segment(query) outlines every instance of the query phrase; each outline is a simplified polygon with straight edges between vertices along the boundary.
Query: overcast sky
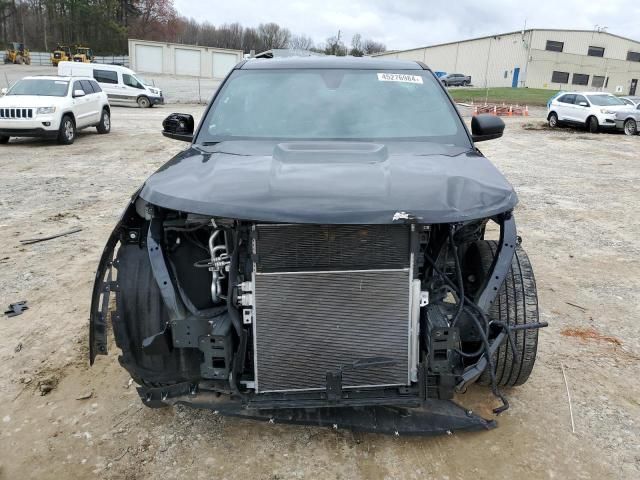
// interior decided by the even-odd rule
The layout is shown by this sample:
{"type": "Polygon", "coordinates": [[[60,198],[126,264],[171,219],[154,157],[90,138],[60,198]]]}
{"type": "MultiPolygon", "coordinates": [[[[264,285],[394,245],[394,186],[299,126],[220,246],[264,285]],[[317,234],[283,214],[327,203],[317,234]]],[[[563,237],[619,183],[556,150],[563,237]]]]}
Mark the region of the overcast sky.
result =
{"type": "Polygon", "coordinates": [[[608,26],[608,32],[640,40],[640,2],[616,0],[585,1],[571,0],[527,0],[520,2],[501,0],[318,0],[269,0],[264,2],[245,0],[219,0],[213,1],[175,0],[174,4],[181,15],[217,24],[238,22],[245,26],[256,26],[260,23],[274,21],[296,33],[304,33],[320,43],[340,29],[347,45],[354,33],[359,32],[364,37],[382,41],[390,49],[404,49],[522,29],[526,18],[528,28],[593,29],[595,25],[608,26]]]}

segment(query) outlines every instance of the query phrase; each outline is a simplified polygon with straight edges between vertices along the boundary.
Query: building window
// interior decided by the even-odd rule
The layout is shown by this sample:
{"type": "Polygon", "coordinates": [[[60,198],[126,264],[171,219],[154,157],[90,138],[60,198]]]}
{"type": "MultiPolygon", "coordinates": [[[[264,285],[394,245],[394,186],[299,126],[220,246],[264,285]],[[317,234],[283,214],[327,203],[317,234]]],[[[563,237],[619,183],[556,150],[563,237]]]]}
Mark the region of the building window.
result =
{"type": "Polygon", "coordinates": [[[602,47],[589,46],[588,51],[588,56],[601,57],[605,56],[604,55],[604,50],[606,50],[602,47]]]}
{"type": "Polygon", "coordinates": [[[547,40],[546,45],[546,51],[563,52],[564,42],[553,41],[551,40],[547,40]]]}
{"type": "Polygon", "coordinates": [[[589,77],[589,75],[583,74],[579,74],[575,73],[573,74],[572,83],[574,85],[584,85],[584,86],[588,85],[589,77]]]}
{"type": "Polygon", "coordinates": [[[569,73],[567,72],[553,71],[552,76],[551,82],[553,83],[557,83],[566,84],[569,82],[569,73]]]}
{"type": "Polygon", "coordinates": [[[640,62],[640,52],[628,51],[627,56],[627,61],[629,61],[640,62]]]}
{"type": "Polygon", "coordinates": [[[599,88],[600,88],[605,86],[605,77],[603,76],[596,76],[594,75],[592,79],[592,87],[599,88]]]}

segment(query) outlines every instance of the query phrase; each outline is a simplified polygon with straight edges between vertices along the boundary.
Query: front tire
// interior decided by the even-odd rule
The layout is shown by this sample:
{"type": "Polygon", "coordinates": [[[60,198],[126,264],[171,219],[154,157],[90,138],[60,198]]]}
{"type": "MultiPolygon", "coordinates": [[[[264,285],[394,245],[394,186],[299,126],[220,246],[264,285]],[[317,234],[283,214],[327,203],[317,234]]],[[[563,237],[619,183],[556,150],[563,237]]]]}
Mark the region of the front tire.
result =
{"type": "Polygon", "coordinates": [[[587,129],[589,132],[594,134],[599,132],[599,125],[598,120],[596,117],[592,116],[587,119],[587,124],[586,122],[587,129]]]}
{"type": "Polygon", "coordinates": [[[550,128],[554,128],[558,127],[559,123],[558,117],[556,113],[554,112],[553,112],[549,115],[548,119],[548,123],[550,128]]]}
{"type": "Polygon", "coordinates": [[[75,139],[77,133],[75,123],[73,119],[70,115],[63,115],[59,129],[57,140],[59,144],[64,145],[69,145],[73,143],[75,139]]]}
{"type": "Polygon", "coordinates": [[[638,134],[637,123],[634,119],[627,119],[624,123],[624,133],[627,135],[632,136],[638,134]]]}
{"type": "Polygon", "coordinates": [[[143,96],[142,96],[137,99],[137,103],[139,107],[144,108],[149,108],[151,104],[150,100],[147,97],[143,96]]]}
{"type": "MultiPolygon", "coordinates": [[[[489,312],[489,320],[508,324],[512,326],[539,322],[539,316],[536,284],[531,265],[527,255],[522,247],[518,245],[515,250],[510,269],[489,312]]],[[[538,329],[513,331],[518,359],[514,359],[511,347],[507,340],[500,346],[494,357],[494,361],[496,368],[496,381],[499,386],[516,386],[524,384],[530,376],[536,360],[538,337],[538,329]]],[[[477,266],[473,269],[483,275],[490,275],[492,263],[498,249],[498,241],[483,241],[473,243],[466,255],[471,255],[472,263],[477,266]]],[[[490,374],[486,369],[476,382],[481,385],[490,385],[490,374]]],[[[478,279],[480,285],[484,279],[478,279]]]]}
{"type": "Polygon", "coordinates": [[[102,111],[100,122],[96,127],[99,134],[106,134],[110,132],[110,114],[108,109],[104,108],[102,111]]]}

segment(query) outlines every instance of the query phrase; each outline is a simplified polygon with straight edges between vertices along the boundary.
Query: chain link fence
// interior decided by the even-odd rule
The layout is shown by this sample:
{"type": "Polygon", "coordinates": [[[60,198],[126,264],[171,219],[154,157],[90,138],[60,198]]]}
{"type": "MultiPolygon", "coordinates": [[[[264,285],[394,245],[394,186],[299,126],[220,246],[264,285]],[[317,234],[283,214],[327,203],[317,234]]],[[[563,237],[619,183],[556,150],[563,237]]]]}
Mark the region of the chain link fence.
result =
{"type": "MultiPolygon", "coordinates": [[[[114,64],[129,67],[129,57],[126,55],[113,55],[109,56],[94,56],[94,63],[109,64],[114,64]]],[[[34,52],[30,52],[31,60],[31,65],[40,66],[51,66],[51,54],[48,52],[34,52]]]]}

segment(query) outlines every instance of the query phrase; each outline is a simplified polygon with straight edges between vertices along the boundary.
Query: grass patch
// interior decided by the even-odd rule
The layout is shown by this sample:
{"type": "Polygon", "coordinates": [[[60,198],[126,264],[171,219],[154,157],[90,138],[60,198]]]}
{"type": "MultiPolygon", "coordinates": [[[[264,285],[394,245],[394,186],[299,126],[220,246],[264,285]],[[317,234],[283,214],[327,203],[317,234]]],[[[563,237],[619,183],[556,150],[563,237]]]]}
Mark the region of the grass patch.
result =
{"type": "Polygon", "coordinates": [[[484,103],[486,97],[488,103],[498,103],[515,104],[531,106],[546,106],[547,101],[558,91],[554,90],[526,88],[516,88],[503,87],[499,88],[491,88],[487,90],[483,88],[453,88],[448,91],[456,102],[465,102],[484,103]]]}

